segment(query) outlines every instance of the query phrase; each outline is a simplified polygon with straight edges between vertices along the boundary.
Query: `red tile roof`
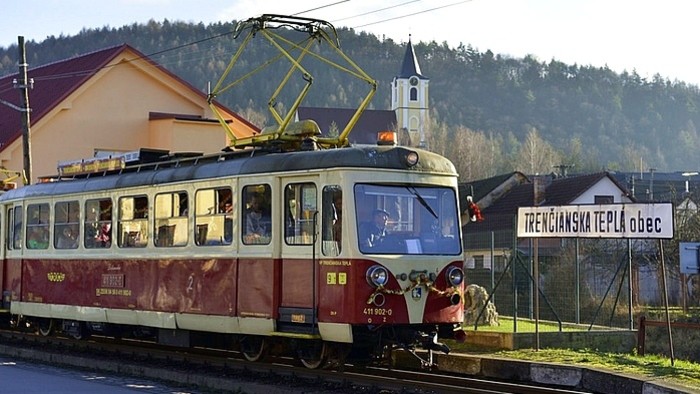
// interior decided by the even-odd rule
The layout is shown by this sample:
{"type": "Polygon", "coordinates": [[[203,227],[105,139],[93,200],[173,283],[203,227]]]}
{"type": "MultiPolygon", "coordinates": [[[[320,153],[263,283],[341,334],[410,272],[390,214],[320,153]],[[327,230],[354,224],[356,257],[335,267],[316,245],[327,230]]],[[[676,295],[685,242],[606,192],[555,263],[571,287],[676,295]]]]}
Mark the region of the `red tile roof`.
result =
{"type": "MultiPolygon", "coordinates": [[[[30,120],[32,125],[37,123],[56,106],[125,50],[130,50],[139,58],[149,62],[160,70],[202,96],[207,97],[204,93],[197,89],[187,82],[151,60],[139,51],[128,45],[124,44],[103,49],[68,59],[29,69],[27,74],[29,78],[34,80],[34,86],[29,92],[29,104],[32,111],[30,120]]],[[[5,105],[0,102],[0,150],[16,139],[21,137],[21,113],[17,110],[5,105]]],[[[12,75],[0,77],[0,99],[19,106],[20,100],[20,93],[18,89],[13,88],[13,80],[19,78],[19,72],[12,75]]],[[[257,130],[256,127],[230,110],[226,109],[245,124],[257,130]]]]}
{"type": "MultiPolygon", "coordinates": [[[[27,73],[29,79],[34,79],[34,86],[29,92],[29,105],[32,110],[30,120],[32,125],[38,122],[57,105],[77,89],[127,47],[127,44],[97,51],[65,60],[29,69],[27,73]]],[[[15,139],[21,137],[21,113],[17,110],[5,105],[0,105],[0,146],[4,147],[15,139]]],[[[19,79],[19,73],[0,78],[0,99],[20,106],[20,93],[18,89],[13,88],[13,80],[19,79]]]]}

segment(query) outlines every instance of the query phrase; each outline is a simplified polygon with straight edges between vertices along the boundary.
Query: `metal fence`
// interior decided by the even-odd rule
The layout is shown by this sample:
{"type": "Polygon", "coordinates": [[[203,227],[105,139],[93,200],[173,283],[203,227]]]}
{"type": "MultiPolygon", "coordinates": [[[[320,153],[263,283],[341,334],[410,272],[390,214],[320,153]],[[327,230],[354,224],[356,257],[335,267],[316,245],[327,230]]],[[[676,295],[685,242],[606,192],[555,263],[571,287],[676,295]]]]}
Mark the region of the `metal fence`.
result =
{"type": "Polygon", "coordinates": [[[486,289],[500,316],[511,316],[516,319],[534,319],[535,307],[539,303],[539,319],[562,323],[578,324],[581,328],[608,327],[633,329],[639,313],[649,307],[665,306],[665,292],[670,307],[688,308],[700,306],[700,281],[697,275],[692,276],[681,274],[678,253],[678,243],[674,241],[643,240],[550,238],[549,239],[517,239],[512,216],[505,215],[501,217],[489,216],[490,225],[500,230],[472,232],[469,224],[465,228],[465,271],[468,284],[476,284],[486,289]],[[539,299],[535,300],[535,288],[539,288],[539,299]],[[662,275],[662,266],[666,267],[666,276],[662,275]],[[539,278],[535,287],[535,272],[539,278]]]}

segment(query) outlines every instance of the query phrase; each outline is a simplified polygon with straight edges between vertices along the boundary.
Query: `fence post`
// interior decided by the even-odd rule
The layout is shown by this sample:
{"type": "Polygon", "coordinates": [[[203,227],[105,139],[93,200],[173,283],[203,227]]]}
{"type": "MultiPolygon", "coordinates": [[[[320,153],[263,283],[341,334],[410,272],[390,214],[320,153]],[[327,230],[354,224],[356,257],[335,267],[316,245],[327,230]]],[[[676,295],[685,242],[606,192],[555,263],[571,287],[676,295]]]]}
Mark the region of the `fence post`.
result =
{"type": "Polygon", "coordinates": [[[645,356],[645,336],[646,320],[645,316],[641,316],[639,319],[638,331],[637,348],[637,352],[639,356],[645,356]]]}

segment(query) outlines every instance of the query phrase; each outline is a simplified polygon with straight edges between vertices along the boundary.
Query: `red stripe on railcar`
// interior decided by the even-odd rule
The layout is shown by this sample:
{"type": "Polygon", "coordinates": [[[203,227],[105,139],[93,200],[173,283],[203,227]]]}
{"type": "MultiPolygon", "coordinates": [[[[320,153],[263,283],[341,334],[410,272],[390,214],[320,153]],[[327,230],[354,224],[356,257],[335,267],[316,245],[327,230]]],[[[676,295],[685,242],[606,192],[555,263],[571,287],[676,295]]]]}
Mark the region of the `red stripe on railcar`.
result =
{"type": "Polygon", "coordinates": [[[295,308],[313,308],[313,263],[311,259],[304,260],[296,259],[285,259],[282,264],[281,271],[281,306],[295,308]]]}
{"type": "Polygon", "coordinates": [[[280,283],[280,260],[267,259],[239,259],[239,279],[237,312],[240,317],[273,318],[278,318],[278,309],[280,294],[279,288],[276,284],[280,283]]]}
{"type": "Polygon", "coordinates": [[[10,301],[16,301],[20,300],[21,292],[21,279],[22,269],[21,260],[17,259],[7,259],[4,263],[4,270],[3,285],[2,289],[10,291],[10,301]]]}
{"type": "Polygon", "coordinates": [[[233,316],[235,312],[237,267],[233,259],[185,260],[120,260],[98,261],[74,260],[44,260],[28,259],[23,261],[22,290],[22,301],[49,304],[70,305],[166,312],[197,313],[233,316]]]}

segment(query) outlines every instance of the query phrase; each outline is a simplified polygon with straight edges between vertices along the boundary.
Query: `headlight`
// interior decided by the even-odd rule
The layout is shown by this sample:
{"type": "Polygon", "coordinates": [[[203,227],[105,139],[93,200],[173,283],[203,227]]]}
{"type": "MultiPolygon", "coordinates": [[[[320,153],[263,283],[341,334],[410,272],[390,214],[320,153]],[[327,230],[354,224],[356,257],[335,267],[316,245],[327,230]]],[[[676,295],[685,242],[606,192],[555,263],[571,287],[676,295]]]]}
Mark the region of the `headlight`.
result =
{"type": "Polygon", "coordinates": [[[446,274],[446,278],[448,283],[453,286],[458,286],[463,283],[464,278],[464,274],[461,268],[455,267],[453,266],[448,269],[446,274]]]}
{"type": "Polygon", "coordinates": [[[406,163],[408,167],[412,167],[416,165],[418,163],[419,157],[418,153],[414,151],[410,151],[406,154],[405,159],[406,163]]]}
{"type": "Polygon", "coordinates": [[[375,287],[383,286],[387,284],[388,280],[388,273],[385,268],[378,265],[370,267],[367,271],[366,277],[369,284],[375,287]]]}

